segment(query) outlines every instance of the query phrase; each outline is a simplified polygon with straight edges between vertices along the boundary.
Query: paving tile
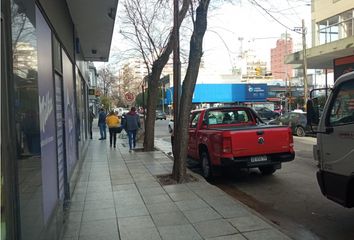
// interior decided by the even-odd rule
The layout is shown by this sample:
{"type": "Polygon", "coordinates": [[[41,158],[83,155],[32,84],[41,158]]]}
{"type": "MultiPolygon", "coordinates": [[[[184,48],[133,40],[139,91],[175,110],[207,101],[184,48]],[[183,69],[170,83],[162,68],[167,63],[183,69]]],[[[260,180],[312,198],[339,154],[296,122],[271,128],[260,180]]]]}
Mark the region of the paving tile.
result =
{"type": "Polygon", "coordinates": [[[191,191],[183,191],[179,192],[175,192],[169,193],[169,195],[172,199],[174,201],[181,201],[186,200],[197,199],[199,198],[196,194],[191,191]]]}
{"type": "Polygon", "coordinates": [[[128,229],[132,230],[142,228],[154,228],[155,226],[149,214],[144,216],[128,217],[122,218],[118,218],[118,221],[119,229],[128,229]]]}
{"type": "Polygon", "coordinates": [[[269,224],[260,218],[256,216],[252,215],[248,215],[248,216],[232,218],[233,219],[228,219],[229,222],[241,232],[258,230],[262,229],[266,229],[271,227],[269,224]]]}
{"type": "Polygon", "coordinates": [[[230,218],[247,216],[252,214],[249,210],[236,204],[232,205],[228,205],[226,206],[220,205],[222,206],[215,206],[214,204],[213,208],[221,215],[225,218],[230,218]]]}
{"type": "Polygon", "coordinates": [[[114,192],[113,193],[114,199],[121,199],[130,198],[134,198],[138,197],[141,198],[140,195],[139,191],[136,189],[129,189],[129,190],[114,192]]]}
{"type": "Polygon", "coordinates": [[[112,192],[104,192],[106,193],[98,192],[100,193],[94,192],[96,193],[87,193],[86,197],[86,201],[98,201],[109,200],[113,200],[113,197],[112,192]]]}
{"type": "Polygon", "coordinates": [[[116,214],[114,210],[110,209],[95,209],[93,210],[85,210],[83,213],[82,221],[85,222],[101,220],[114,219],[116,218],[116,214]]]}
{"type": "Polygon", "coordinates": [[[167,194],[162,194],[158,195],[152,195],[144,196],[143,198],[146,204],[163,203],[167,203],[172,202],[172,201],[167,194]]]}
{"type": "Polygon", "coordinates": [[[181,225],[165,226],[158,227],[158,229],[163,240],[198,240],[203,239],[193,227],[192,225],[188,224],[185,225],[181,225]]]}
{"type": "Polygon", "coordinates": [[[120,206],[125,206],[140,205],[144,205],[144,203],[142,197],[139,195],[135,196],[123,196],[115,197],[114,199],[115,205],[119,207],[120,206]]]}
{"type": "Polygon", "coordinates": [[[290,240],[292,239],[288,237],[277,230],[275,229],[267,229],[265,230],[254,231],[245,233],[242,234],[249,240],[290,240]]]}
{"type": "Polygon", "coordinates": [[[81,222],[83,214],[83,211],[70,211],[68,214],[66,219],[65,220],[70,223],[75,222],[81,222]]]}
{"type": "Polygon", "coordinates": [[[118,233],[114,234],[110,234],[100,233],[102,234],[97,233],[92,235],[87,235],[81,236],[80,235],[79,240],[120,240],[119,235],[118,237],[118,233]]]}
{"type": "Polygon", "coordinates": [[[82,193],[77,193],[79,194],[74,193],[70,200],[72,202],[81,202],[85,201],[86,194],[82,193]]]}
{"type": "Polygon", "coordinates": [[[69,222],[64,225],[64,227],[63,236],[66,237],[74,237],[78,238],[80,230],[80,222],[72,222],[74,223],[69,222]]]}
{"type": "Polygon", "coordinates": [[[168,212],[151,214],[156,226],[162,226],[177,225],[181,225],[188,224],[188,220],[186,218],[182,213],[182,212],[177,211],[179,212],[168,212]]]}
{"type": "Polygon", "coordinates": [[[120,179],[112,180],[112,186],[116,185],[129,184],[134,183],[134,180],[131,178],[124,178],[120,179]]]}
{"type": "Polygon", "coordinates": [[[140,189],[140,192],[142,196],[148,196],[153,195],[166,194],[165,190],[161,187],[155,187],[151,188],[144,188],[140,189]]]}
{"type": "Polygon", "coordinates": [[[193,223],[210,220],[223,218],[217,212],[209,207],[205,208],[201,208],[193,210],[188,211],[184,211],[184,214],[191,223],[193,223]]]}
{"type": "Polygon", "coordinates": [[[81,211],[85,210],[84,209],[85,202],[70,202],[69,209],[70,212],[81,211]]]}
{"type": "Polygon", "coordinates": [[[145,206],[143,205],[133,205],[125,206],[120,208],[118,204],[117,211],[117,216],[120,218],[125,217],[142,216],[147,215],[149,214],[145,206]]]}
{"type": "Polygon", "coordinates": [[[192,200],[187,200],[175,202],[175,203],[181,211],[186,211],[195,209],[208,207],[209,205],[202,200],[200,199],[194,199],[192,200]]]}
{"type": "Polygon", "coordinates": [[[193,224],[196,229],[199,233],[199,234],[205,238],[215,237],[220,236],[234,234],[239,232],[228,222],[224,219],[217,219],[219,220],[215,220],[200,222],[193,224]]]}
{"type": "Polygon", "coordinates": [[[113,209],[113,211],[115,207],[114,205],[114,201],[112,200],[100,200],[96,201],[86,201],[84,207],[85,211],[91,210],[102,209],[113,209]]]}
{"type": "Polygon", "coordinates": [[[152,228],[148,228],[128,229],[124,229],[120,230],[120,236],[122,240],[161,240],[161,238],[156,228],[154,227],[152,228]]]}
{"type": "Polygon", "coordinates": [[[137,186],[136,188],[135,184],[122,184],[120,185],[116,185],[112,187],[112,190],[115,192],[119,192],[123,191],[122,192],[126,191],[137,190],[137,186]]]}
{"type": "Polygon", "coordinates": [[[179,184],[177,185],[172,185],[164,186],[165,191],[169,193],[182,192],[188,191],[190,189],[184,184],[179,184]]]}
{"type": "MultiPolygon", "coordinates": [[[[81,225],[80,233],[80,237],[83,236],[89,236],[106,235],[111,235],[113,236],[118,235],[117,220],[115,219],[110,219],[108,220],[100,220],[89,222],[83,222],[81,225]]],[[[97,238],[95,239],[99,239],[101,238],[97,238]]]]}
{"type": "Polygon", "coordinates": [[[157,213],[170,212],[175,212],[179,210],[177,206],[172,202],[168,202],[166,203],[162,203],[148,204],[146,205],[148,209],[151,214],[157,213]]]}
{"type": "Polygon", "coordinates": [[[205,239],[207,240],[248,240],[245,237],[240,234],[231,234],[233,235],[222,236],[210,238],[205,239]]]}
{"type": "Polygon", "coordinates": [[[112,192],[112,187],[110,186],[90,186],[92,187],[87,187],[87,191],[86,189],[87,194],[94,193],[107,193],[112,192]]]}

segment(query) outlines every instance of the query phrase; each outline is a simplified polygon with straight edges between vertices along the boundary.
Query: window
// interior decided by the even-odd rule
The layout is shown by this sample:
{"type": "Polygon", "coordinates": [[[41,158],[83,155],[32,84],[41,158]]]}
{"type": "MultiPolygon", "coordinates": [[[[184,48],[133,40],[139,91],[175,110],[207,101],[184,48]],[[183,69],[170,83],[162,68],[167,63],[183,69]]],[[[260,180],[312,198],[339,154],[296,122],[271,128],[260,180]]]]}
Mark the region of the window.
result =
{"type": "Polygon", "coordinates": [[[354,17],[353,19],[353,9],[350,10],[317,23],[318,31],[318,38],[319,44],[323,44],[335,41],[344,38],[352,36],[354,31],[353,28],[354,17]]]}
{"type": "Polygon", "coordinates": [[[190,127],[192,128],[196,128],[198,123],[201,112],[196,112],[198,113],[194,113],[191,118],[191,122],[190,127]]]}
{"type": "Polygon", "coordinates": [[[209,111],[207,115],[208,115],[208,125],[225,124],[236,124],[248,122],[250,121],[250,117],[249,116],[245,110],[232,110],[227,109],[223,110],[209,111]]]}
{"type": "Polygon", "coordinates": [[[341,85],[339,89],[332,102],[330,112],[329,120],[329,124],[332,126],[336,126],[348,124],[353,124],[354,122],[354,83],[352,82],[348,82],[341,85]]]}

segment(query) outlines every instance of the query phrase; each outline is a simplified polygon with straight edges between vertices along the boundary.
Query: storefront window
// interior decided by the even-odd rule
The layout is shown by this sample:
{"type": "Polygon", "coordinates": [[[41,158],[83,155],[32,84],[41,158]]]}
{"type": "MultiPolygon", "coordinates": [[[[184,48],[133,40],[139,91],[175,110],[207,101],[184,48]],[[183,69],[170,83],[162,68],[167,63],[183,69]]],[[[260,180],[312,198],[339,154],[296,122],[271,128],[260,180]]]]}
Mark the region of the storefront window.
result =
{"type": "Polygon", "coordinates": [[[15,99],[14,103],[15,115],[15,123],[16,139],[13,140],[17,146],[18,172],[18,184],[20,211],[21,231],[22,239],[39,239],[43,227],[42,198],[41,151],[40,142],[39,119],[38,86],[38,57],[36,27],[36,12],[34,0],[12,0],[11,5],[13,66],[14,92],[15,99]]]}

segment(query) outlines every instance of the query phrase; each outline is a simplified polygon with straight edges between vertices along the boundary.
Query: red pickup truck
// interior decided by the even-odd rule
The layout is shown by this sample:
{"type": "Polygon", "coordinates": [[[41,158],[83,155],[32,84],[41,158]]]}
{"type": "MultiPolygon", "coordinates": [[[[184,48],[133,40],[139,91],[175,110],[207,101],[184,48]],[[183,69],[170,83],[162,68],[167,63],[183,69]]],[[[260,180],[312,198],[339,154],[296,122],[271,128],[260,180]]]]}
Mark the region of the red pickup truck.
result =
{"type": "Polygon", "coordinates": [[[295,156],[292,132],[290,128],[286,126],[265,125],[252,108],[241,106],[233,107],[222,107],[203,109],[192,111],[190,120],[189,133],[188,155],[193,158],[201,161],[203,175],[206,179],[213,177],[213,170],[218,166],[235,166],[241,168],[259,168],[262,174],[267,175],[273,174],[276,170],[281,168],[281,163],[293,160],[295,156]]]}

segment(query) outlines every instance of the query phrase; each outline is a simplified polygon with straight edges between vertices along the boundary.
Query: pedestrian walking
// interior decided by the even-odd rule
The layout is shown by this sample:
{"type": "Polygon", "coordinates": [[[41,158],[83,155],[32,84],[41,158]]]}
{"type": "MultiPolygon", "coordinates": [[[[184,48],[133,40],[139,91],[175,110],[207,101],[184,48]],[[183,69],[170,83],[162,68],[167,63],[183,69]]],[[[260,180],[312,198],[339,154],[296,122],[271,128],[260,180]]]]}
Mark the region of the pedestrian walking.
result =
{"type": "Polygon", "coordinates": [[[114,147],[115,149],[116,147],[116,134],[119,133],[120,133],[120,121],[119,117],[115,114],[113,110],[112,110],[106,118],[106,122],[109,129],[109,133],[110,147],[112,147],[112,142],[114,147]]]}
{"type": "Polygon", "coordinates": [[[137,131],[140,127],[140,118],[138,114],[136,112],[136,108],[134,107],[132,107],[130,111],[125,115],[124,128],[128,135],[129,145],[129,149],[130,151],[134,148],[136,147],[136,137],[137,131]]]}
{"type": "Polygon", "coordinates": [[[92,139],[92,135],[93,137],[92,133],[93,119],[95,118],[95,114],[93,112],[92,106],[89,111],[89,127],[90,139],[92,139]]]}
{"type": "Polygon", "coordinates": [[[102,136],[98,139],[100,140],[105,140],[106,138],[106,113],[105,113],[103,108],[101,108],[99,112],[98,121],[98,125],[100,132],[100,136],[102,136]]]}

